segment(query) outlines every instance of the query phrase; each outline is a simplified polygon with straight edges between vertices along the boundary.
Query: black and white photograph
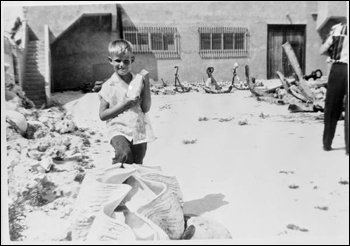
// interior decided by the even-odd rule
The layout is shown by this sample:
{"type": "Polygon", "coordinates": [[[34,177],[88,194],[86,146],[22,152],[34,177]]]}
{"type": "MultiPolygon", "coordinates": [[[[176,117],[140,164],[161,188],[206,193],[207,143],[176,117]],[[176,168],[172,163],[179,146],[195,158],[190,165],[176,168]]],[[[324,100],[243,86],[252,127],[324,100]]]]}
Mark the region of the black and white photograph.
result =
{"type": "Polygon", "coordinates": [[[1,82],[1,245],[40,244],[62,245],[77,244],[124,244],[147,245],[172,244],[281,245],[349,245],[349,124],[348,29],[349,1],[58,1],[1,1],[1,8],[1,82]]]}

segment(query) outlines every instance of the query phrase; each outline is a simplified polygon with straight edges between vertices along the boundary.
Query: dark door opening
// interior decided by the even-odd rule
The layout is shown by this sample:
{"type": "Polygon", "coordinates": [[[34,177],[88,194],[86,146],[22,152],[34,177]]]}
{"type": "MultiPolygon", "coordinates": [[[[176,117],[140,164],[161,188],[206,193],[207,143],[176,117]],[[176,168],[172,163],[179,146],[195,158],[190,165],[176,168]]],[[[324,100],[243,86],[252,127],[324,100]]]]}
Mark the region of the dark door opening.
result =
{"type": "Polygon", "coordinates": [[[278,78],[275,71],[280,71],[286,78],[291,77],[294,71],[291,65],[290,65],[287,57],[283,50],[282,45],[288,41],[291,45],[295,53],[303,73],[305,73],[305,35],[306,25],[268,25],[267,53],[267,78],[269,79],[278,78]]]}

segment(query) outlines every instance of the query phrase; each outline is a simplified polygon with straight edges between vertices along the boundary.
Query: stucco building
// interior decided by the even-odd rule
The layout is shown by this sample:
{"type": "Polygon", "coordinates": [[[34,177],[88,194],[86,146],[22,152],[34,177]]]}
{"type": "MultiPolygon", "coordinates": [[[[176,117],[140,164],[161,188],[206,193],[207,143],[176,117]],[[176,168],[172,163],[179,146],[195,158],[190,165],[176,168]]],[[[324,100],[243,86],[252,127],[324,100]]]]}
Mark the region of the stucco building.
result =
{"type": "Polygon", "coordinates": [[[26,36],[23,46],[27,51],[25,56],[26,66],[23,76],[23,87],[29,97],[36,98],[38,102],[44,93],[47,97],[50,92],[73,89],[92,82],[110,77],[113,71],[108,62],[107,43],[118,38],[127,39],[134,44],[136,60],[134,66],[134,72],[138,72],[143,68],[150,72],[150,77],[155,81],[166,81],[174,84],[175,65],[179,67],[180,81],[201,82],[206,76],[206,68],[210,66],[215,68],[215,78],[219,81],[230,81],[232,77],[231,69],[236,61],[242,66],[238,70],[239,77],[244,79],[244,65],[249,64],[251,76],[261,79],[276,78],[276,70],[288,76],[292,74],[292,69],[282,49],[282,43],[290,42],[298,58],[302,71],[306,74],[319,68],[328,76],[328,67],[325,57],[320,56],[318,52],[325,34],[331,25],[347,18],[347,1],[305,1],[297,2],[267,1],[257,2],[235,1],[223,2],[170,2],[103,4],[52,6],[32,6],[23,8],[26,36]],[[40,93],[34,93],[41,87],[40,93]]]}

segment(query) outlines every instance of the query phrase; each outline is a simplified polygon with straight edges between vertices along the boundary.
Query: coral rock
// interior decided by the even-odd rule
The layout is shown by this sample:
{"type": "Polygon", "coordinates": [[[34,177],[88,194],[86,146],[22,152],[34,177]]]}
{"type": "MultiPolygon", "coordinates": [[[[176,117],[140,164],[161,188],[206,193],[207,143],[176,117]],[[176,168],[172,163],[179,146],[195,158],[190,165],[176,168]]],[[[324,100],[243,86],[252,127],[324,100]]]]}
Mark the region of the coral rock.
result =
{"type": "Polygon", "coordinates": [[[216,221],[201,217],[191,217],[187,222],[188,229],[192,224],[195,228],[195,232],[191,239],[195,239],[193,240],[200,239],[231,239],[232,237],[230,233],[224,226],[217,222],[216,221]]]}
{"type": "Polygon", "coordinates": [[[27,128],[28,125],[26,120],[24,116],[20,113],[12,110],[6,110],[6,119],[13,123],[17,126],[20,131],[21,134],[23,134],[26,132],[27,128]]]}

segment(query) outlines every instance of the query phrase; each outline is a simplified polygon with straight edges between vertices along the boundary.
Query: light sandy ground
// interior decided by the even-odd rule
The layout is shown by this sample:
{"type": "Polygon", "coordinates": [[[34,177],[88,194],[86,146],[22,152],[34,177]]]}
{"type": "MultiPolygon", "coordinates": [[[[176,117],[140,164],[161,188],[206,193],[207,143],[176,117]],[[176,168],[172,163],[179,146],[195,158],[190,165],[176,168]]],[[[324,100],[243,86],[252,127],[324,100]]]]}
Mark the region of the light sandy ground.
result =
{"type": "MultiPolygon", "coordinates": [[[[216,220],[226,226],[233,236],[233,241],[228,243],[285,244],[301,243],[306,244],[349,244],[349,158],[345,155],[344,132],[344,121],[339,121],[333,146],[336,150],[329,152],[323,152],[321,142],[323,128],[322,113],[296,114],[289,113],[286,105],[282,106],[258,101],[252,97],[249,91],[236,91],[233,93],[220,95],[199,93],[190,93],[171,95],[153,95],[152,108],[149,114],[157,137],[156,141],[149,143],[144,165],[151,166],[161,166],[163,171],[176,176],[180,184],[185,201],[184,212],[199,215],[216,220]],[[184,144],[184,140],[196,140],[194,144],[184,144]],[[199,119],[206,117],[207,121],[199,119]],[[238,123],[248,122],[244,125],[238,123]]],[[[103,136],[103,123],[97,118],[98,106],[97,94],[91,93],[82,96],[77,92],[73,92],[69,97],[59,97],[62,103],[80,97],[80,101],[72,101],[64,105],[69,109],[75,108],[74,115],[79,116],[80,124],[90,124],[101,138],[101,142],[92,146],[91,154],[96,166],[110,165],[113,154],[113,150],[103,136]]]]}

